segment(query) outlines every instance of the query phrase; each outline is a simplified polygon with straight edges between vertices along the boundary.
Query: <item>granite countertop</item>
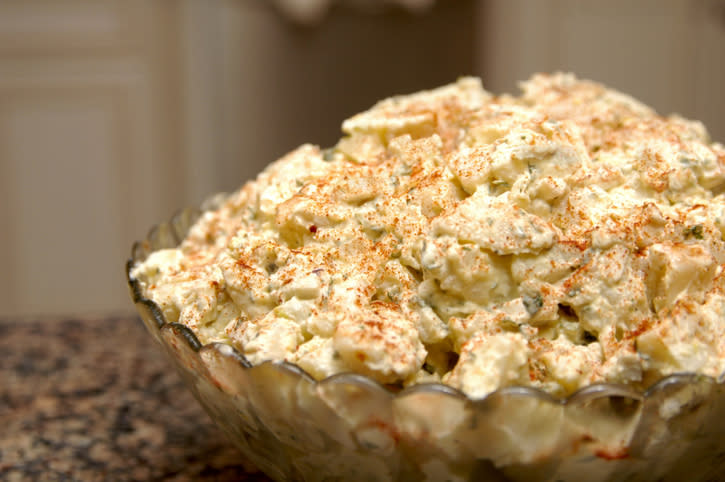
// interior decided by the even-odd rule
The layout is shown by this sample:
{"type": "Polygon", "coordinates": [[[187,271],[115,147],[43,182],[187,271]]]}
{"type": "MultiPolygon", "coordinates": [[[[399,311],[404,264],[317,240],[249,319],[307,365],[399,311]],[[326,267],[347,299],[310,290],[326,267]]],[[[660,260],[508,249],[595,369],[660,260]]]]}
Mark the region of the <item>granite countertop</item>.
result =
{"type": "Polygon", "coordinates": [[[142,480],[207,481],[269,481],[253,468],[215,426],[190,393],[137,318],[123,318],[58,320],[0,320],[0,472],[0,480],[17,481],[33,480],[126,481],[142,480]]]}

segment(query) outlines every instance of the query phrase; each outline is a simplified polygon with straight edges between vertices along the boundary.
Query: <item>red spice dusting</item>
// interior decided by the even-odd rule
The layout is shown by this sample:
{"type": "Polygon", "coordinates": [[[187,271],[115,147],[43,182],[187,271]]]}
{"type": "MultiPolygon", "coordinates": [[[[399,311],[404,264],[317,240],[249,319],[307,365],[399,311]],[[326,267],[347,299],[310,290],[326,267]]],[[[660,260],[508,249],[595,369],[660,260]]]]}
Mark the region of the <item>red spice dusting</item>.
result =
{"type": "Polygon", "coordinates": [[[654,325],[652,319],[643,319],[636,327],[636,328],[626,333],[625,338],[628,339],[634,339],[638,337],[651,329],[654,325]]]}
{"type": "Polygon", "coordinates": [[[611,451],[604,449],[602,449],[595,451],[595,455],[600,458],[607,460],[616,460],[628,458],[629,454],[627,449],[628,448],[624,447],[616,451],[611,451]]]}
{"type": "Polygon", "coordinates": [[[212,377],[212,382],[218,389],[223,390],[224,388],[222,384],[214,377],[212,377]]]}
{"type": "Polygon", "coordinates": [[[237,260],[235,264],[239,267],[245,269],[253,269],[252,267],[244,262],[244,260],[240,259],[238,260],[237,260]]]}
{"type": "Polygon", "coordinates": [[[376,418],[371,418],[361,427],[374,427],[378,429],[382,432],[386,433],[397,443],[400,439],[400,433],[391,426],[391,425],[384,421],[376,418]]]}
{"type": "Polygon", "coordinates": [[[572,453],[579,453],[581,447],[595,440],[590,434],[583,434],[579,439],[575,439],[572,443],[572,453]]]}
{"type": "Polygon", "coordinates": [[[376,320],[366,320],[362,322],[364,324],[366,328],[369,328],[382,332],[384,331],[384,325],[382,321],[376,320]]]}
{"type": "Polygon", "coordinates": [[[318,228],[317,227],[316,225],[310,225],[309,228],[308,228],[311,233],[316,233],[318,228]]]}

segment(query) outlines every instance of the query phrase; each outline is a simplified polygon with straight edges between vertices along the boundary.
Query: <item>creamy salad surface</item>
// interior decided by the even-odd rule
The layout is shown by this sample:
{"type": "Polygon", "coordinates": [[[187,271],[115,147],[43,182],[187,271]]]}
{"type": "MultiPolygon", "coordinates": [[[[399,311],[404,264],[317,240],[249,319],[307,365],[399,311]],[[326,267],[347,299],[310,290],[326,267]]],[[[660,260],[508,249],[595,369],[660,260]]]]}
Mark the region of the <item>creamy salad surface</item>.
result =
{"type": "Polygon", "coordinates": [[[168,321],[186,324],[203,343],[222,342],[232,344],[254,364],[269,360],[293,361],[317,379],[352,370],[394,387],[440,381],[477,398],[511,385],[535,386],[561,397],[594,382],[621,382],[643,390],[664,375],[687,371],[718,377],[725,369],[725,147],[710,140],[702,124],[675,116],[663,117],[629,96],[568,74],[536,75],[522,84],[521,96],[493,96],[473,77],[437,89],[387,99],[342,123],[344,137],[330,150],[305,144],[272,164],[228,199],[219,209],[203,214],[177,249],[157,250],[131,271],[147,297],[158,303],[168,321]]]}

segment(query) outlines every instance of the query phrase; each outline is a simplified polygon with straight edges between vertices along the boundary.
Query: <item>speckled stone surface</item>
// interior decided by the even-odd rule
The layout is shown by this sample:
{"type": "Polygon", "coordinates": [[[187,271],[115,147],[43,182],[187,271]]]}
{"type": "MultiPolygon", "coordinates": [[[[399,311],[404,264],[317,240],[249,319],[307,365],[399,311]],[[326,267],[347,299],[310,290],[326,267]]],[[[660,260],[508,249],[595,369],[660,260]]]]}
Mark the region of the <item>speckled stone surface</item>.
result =
{"type": "Polygon", "coordinates": [[[139,320],[132,318],[117,319],[0,321],[0,480],[15,481],[35,480],[122,481],[170,480],[177,481],[269,481],[264,475],[255,472],[217,428],[185,387],[139,320]]]}

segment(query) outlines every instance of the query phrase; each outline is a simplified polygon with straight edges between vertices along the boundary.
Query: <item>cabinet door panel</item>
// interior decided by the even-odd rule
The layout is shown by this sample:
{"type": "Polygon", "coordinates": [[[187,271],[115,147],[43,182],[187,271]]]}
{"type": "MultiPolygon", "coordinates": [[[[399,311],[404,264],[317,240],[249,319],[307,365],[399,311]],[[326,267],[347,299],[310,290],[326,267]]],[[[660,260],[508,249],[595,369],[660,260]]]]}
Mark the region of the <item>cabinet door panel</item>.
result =
{"type": "Polygon", "coordinates": [[[13,275],[10,288],[11,304],[31,312],[68,310],[72,306],[83,306],[90,310],[100,310],[117,304],[119,270],[109,260],[122,258],[123,218],[118,188],[122,183],[119,102],[112,92],[101,92],[95,95],[85,92],[64,90],[60,92],[5,92],[0,115],[0,142],[3,158],[9,159],[4,178],[7,206],[11,208],[9,240],[13,256],[9,261],[13,275]]]}
{"type": "Polygon", "coordinates": [[[725,87],[725,32],[725,0],[710,0],[712,1],[696,2],[698,27],[693,35],[697,40],[697,47],[693,52],[693,56],[696,60],[696,68],[693,73],[696,80],[695,89],[695,108],[699,118],[707,125],[713,139],[725,144],[725,87]]]}
{"type": "Polygon", "coordinates": [[[180,129],[183,109],[180,100],[178,57],[178,2],[148,2],[144,0],[35,0],[31,2],[12,0],[0,3],[0,218],[2,232],[0,242],[0,316],[41,314],[58,315],[97,312],[132,312],[122,269],[132,242],[142,236],[151,224],[171,215],[183,203],[184,175],[180,129]]]}

